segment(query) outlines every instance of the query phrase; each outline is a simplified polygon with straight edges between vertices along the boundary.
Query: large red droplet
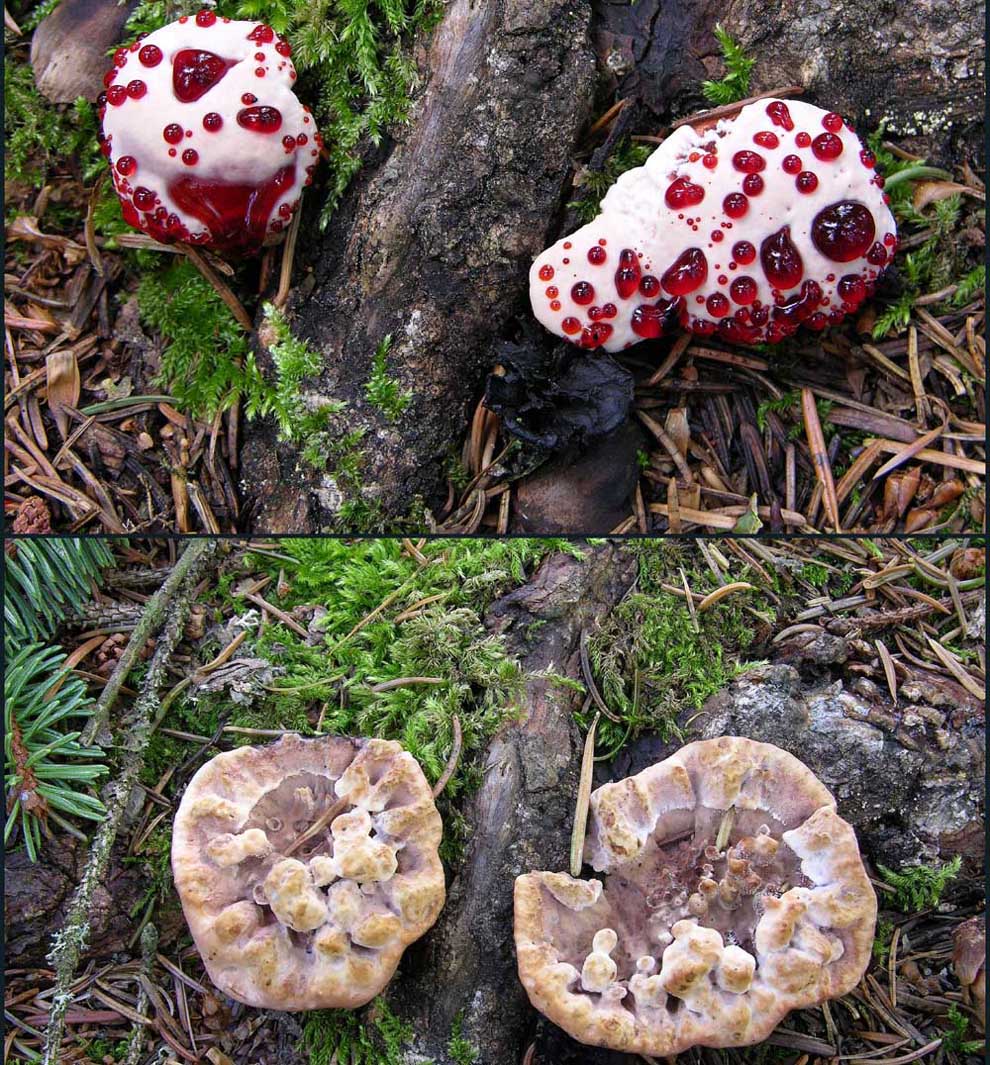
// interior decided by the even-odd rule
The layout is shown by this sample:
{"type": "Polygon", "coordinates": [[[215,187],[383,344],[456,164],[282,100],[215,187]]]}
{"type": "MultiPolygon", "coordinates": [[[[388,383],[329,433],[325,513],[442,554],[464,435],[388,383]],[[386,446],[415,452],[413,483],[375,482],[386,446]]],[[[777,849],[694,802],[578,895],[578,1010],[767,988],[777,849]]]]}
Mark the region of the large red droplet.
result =
{"type": "Polygon", "coordinates": [[[745,173],[756,173],[763,170],[766,165],[765,159],[758,153],[747,150],[742,150],[737,152],[733,155],[732,162],[735,169],[745,173]]]}
{"type": "Polygon", "coordinates": [[[675,296],[682,296],[693,292],[703,284],[708,274],[708,264],[703,251],[697,247],[686,249],[665,272],[660,280],[665,291],[675,296]]]}
{"type": "Polygon", "coordinates": [[[811,145],[813,153],[819,160],[827,161],[837,158],[843,152],[843,144],[841,139],[833,133],[825,132],[815,137],[811,145]]]}
{"type": "Polygon", "coordinates": [[[201,221],[210,231],[213,245],[225,250],[254,251],[260,247],[266,234],[269,220],[278,201],[294,183],[294,166],[289,165],[276,173],[270,180],[256,185],[228,183],[204,180],[191,176],[184,176],[169,184],[168,190],[175,203],[184,211],[201,221]]]}
{"type": "Polygon", "coordinates": [[[561,327],[565,334],[572,335],[581,331],[581,325],[579,320],[571,315],[563,319],[561,323],[561,327]]]}
{"type": "Polygon", "coordinates": [[[815,173],[808,171],[801,171],[795,180],[795,184],[798,191],[804,194],[809,194],[817,188],[818,184],[818,179],[815,173]]]}
{"type": "Polygon", "coordinates": [[[827,258],[836,262],[849,262],[864,255],[874,240],[875,224],[871,211],[864,205],[854,201],[840,201],[825,208],[813,219],[810,235],[816,248],[827,258]]]}
{"type": "Polygon", "coordinates": [[[587,349],[594,349],[605,343],[611,335],[613,331],[613,327],[609,324],[605,322],[594,322],[593,324],[583,329],[580,341],[580,345],[587,349]]]}
{"type": "Polygon", "coordinates": [[[743,217],[747,213],[749,204],[747,197],[741,193],[730,193],[723,199],[723,209],[725,214],[730,217],[736,219],[743,217]]]}
{"type": "Polygon", "coordinates": [[[541,280],[548,281],[554,277],[554,268],[548,264],[544,264],[540,269],[538,275],[541,280]]]}
{"type": "Polygon", "coordinates": [[[651,298],[659,294],[660,290],[660,282],[654,275],[644,275],[639,282],[639,291],[644,297],[651,298]]]}
{"type": "Polygon", "coordinates": [[[135,189],[133,196],[134,206],[143,211],[149,211],[154,206],[155,200],[155,195],[153,191],[145,187],[140,186],[135,189]]]}
{"type": "Polygon", "coordinates": [[[579,305],[584,306],[591,304],[594,298],[594,288],[588,281],[579,281],[573,285],[570,293],[573,301],[579,305]]]}
{"type": "Polygon", "coordinates": [[[677,299],[671,301],[660,300],[656,305],[640,305],[634,310],[631,320],[631,328],[636,335],[644,339],[654,339],[662,335],[667,327],[675,317],[678,310],[681,305],[681,300],[677,299]]]}
{"type": "Polygon", "coordinates": [[[857,275],[844,275],[837,284],[837,292],[843,302],[849,304],[854,311],[863,301],[866,295],[866,287],[862,278],[857,275]]]}
{"type": "Polygon", "coordinates": [[[801,157],[791,154],[784,157],[781,164],[783,170],[789,174],[796,174],[801,171],[802,167],[801,157]]]}
{"type": "Polygon", "coordinates": [[[813,279],[803,282],[800,293],[793,296],[773,309],[773,318],[778,321],[788,322],[795,325],[805,321],[821,305],[822,292],[820,287],[813,279]]]}
{"type": "Polygon", "coordinates": [[[716,292],[710,295],[707,300],[706,305],[708,311],[713,317],[718,318],[724,317],[729,313],[730,307],[728,299],[721,293],[716,292]]]}
{"type": "Polygon", "coordinates": [[[628,299],[637,291],[641,273],[637,255],[633,249],[623,249],[619,256],[619,266],[614,276],[614,280],[618,294],[622,299],[628,299]]]}
{"type": "Polygon", "coordinates": [[[260,24],[248,34],[247,39],[262,43],[268,43],[274,40],[275,34],[273,28],[265,24],[260,24]]]}
{"type": "Polygon", "coordinates": [[[743,265],[747,265],[755,260],[756,254],[756,250],[753,244],[748,241],[740,241],[735,243],[732,249],[732,255],[734,260],[743,265]]]}
{"type": "Polygon", "coordinates": [[[237,123],[244,128],[256,132],[268,134],[277,132],[282,124],[282,114],[277,108],[262,105],[245,108],[239,111],[236,117],[237,123]]]}
{"type": "Polygon", "coordinates": [[[758,174],[752,173],[745,176],[742,185],[743,192],[749,196],[757,196],[763,191],[764,185],[763,178],[758,174]]]}
{"type": "Polygon", "coordinates": [[[668,207],[675,209],[700,204],[704,198],[705,193],[702,187],[692,183],[687,177],[679,177],[668,188],[665,194],[665,201],[668,207]]]}
{"type": "Polygon", "coordinates": [[[116,169],[122,176],[130,176],[136,171],[137,165],[135,157],[124,155],[116,162],[116,169]]]}
{"type": "Polygon", "coordinates": [[[139,61],[145,66],[150,68],[158,65],[161,61],[163,57],[161,49],[152,44],[141,48],[138,54],[139,61]]]}
{"type": "Polygon", "coordinates": [[[163,138],[167,143],[175,145],[183,140],[184,134],[182,127],[175,123],[171,123],[164,128],[163,133],[163,138]]]}
{"type": "Polygon", "coordinates": [[[203,28],[207,28],[215,24],[217,17],[215,12],[210,10],[200,10],[195,17],[195,21],[197,25],[203,28]]]}
{"type": "Polygon", "coordinates": [[[761,131],[754,134],[753,141],[764,148],[773,149],[779,146],[779,138],[773,132],[767,131],[761,131]]]}
{"type": "Polygon", "coordinates": [[[215,132],[222,128],[223,124],[222,116],[216,112],[210,112],[205,115],[203,119],[203,127],[208,131],[215,132]]]}
{"type": "Polygon", "coordinates": [[[784,226],[761,243],[760,257],[765,275],[773,287],[784,290],[794,287],[799,283],[803,275],[803,264],[799,251],[790,239],[790,226],[784,226]]]}
{"type": "Polygon", "coordinates": [[[866,255],[867,261],[873,265],[880,266],[884,265],[888,258],[888,254],[883,244],[879,242],[875,242],[870,248],[866,255]]]}
{"type": "Polygon", "coordinates": [[[741,305],[747,305],[753,302],[757,296],[758,288],[757,284],[754,279],[748,276],[744,276],[734,279],[730,287],[730,294],[734,302],[741,305]]]}
{"type": "Polygon", "coordinates": [[[781,101],[773,101],[766,106],[766,112],[773,124],[779,126],[788,131],[792,130],[794,127],[787,105],[781,101]]]}
{"type": "Polygon", "coordinates": [[[599,245],[594,245],[587,251],[587,257],[589,262],[594,265],[600,265],[606,262],[607,256],[605,249],[599,245]]]}
{"type": "Polygon", "coordinates": [[[222,79],[230,68],[235,65],[235,61],[225,59],[213,53],[198,49],[182,49],[173,57],[173,90],[176,98],[185,103],[195,102],[222,79]]]}

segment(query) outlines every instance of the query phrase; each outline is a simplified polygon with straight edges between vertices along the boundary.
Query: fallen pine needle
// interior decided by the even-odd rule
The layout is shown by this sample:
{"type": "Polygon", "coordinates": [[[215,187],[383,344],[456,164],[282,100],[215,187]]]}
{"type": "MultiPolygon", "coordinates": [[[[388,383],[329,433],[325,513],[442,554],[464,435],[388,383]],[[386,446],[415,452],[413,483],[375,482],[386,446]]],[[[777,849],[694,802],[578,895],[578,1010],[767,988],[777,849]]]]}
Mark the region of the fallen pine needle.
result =
{"type": "Polygon", "coordinates": [[[572,877],[579,878],[583,862],[583,853],[593,776],[595,737],[598,722],[601,713],[597,711],[586,736],[582,762],[570,851],[570,872],[572,877]]]}

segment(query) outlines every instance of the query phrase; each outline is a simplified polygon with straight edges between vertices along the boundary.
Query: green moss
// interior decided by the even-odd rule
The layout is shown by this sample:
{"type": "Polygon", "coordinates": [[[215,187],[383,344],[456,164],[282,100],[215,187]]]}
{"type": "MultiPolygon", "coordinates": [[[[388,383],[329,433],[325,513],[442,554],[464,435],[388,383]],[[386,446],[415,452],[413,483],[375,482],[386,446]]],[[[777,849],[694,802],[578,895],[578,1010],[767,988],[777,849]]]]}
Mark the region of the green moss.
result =
{"type": "Polygon", "coordinates": [[[878,965],[886,965],[890,950],[891,941],[895,926],[890,920],[880,917],[877,922],[872,950],[873,956],[878,965]]]}
{"type": "Polygon", "coordinates": [[[480,1057],[480,1052],[472,1043],[463,1036],[463,1014],[459,1013],[455,1018],[452,1026],[450,1039],[447,1045],[447,1052],[451,1059],[459,1065],[476,1065],[480,1057]]]}
{"type": "Polygon", "coordinates": [[[946,1017],[948,1024],[942,1033],[942,1050],[948,1054],[978,1054],[985,1046],[985,1040],[979,1038],[975,1039],[967,1039],[970,1021],[954,1002],[947,1010],[946,1017]]]}
{"type": "Polygon", "coordinates": [[[306,1016],[298,1049],[309,1056],[309,1065],[330,1065],[331,1061],[350,1065],[403,1065],[403,1050],[413,1038],[413,1029],[394,1014],[381,997],[375,999],[369,1008],[368,1024],[364,1024],[357,1013],[345,1010],[331,1010],[311,1011],[306,1016]]]}
{"type": "Polygon", "coordinates": [[[957,875],[961,867],[962,857],[957,855],[950,861],[939,866],[931,865],[904,866],[898,873],[878,863],[877,868],[885,881],[896,889],[893,897],[888,899],[897,908],[906,913],[910,913],[933,908],[938,905],[947,886],[957,875]]]}
{"type": "Polygon", "coordinates": [[[748,97],[750,90],[750,76],[755,60],[746,56],[742,48],[723,28],[720,24],[716,23],[714,33],[721,50],[726,69],[726,76],[719,81],[707,80],[702,83],[702,93],[709,102],[715,105],[725,105],[748,97]]]}
{"type": "Polygon", "coordinates": [[[576,211],[582,222],[590,222],[599,212],[601,200],[621,174],[632,168],[643,165],[653,150],[652,146],[623,140],[616,148],[600,171],[587,170],[583,172],[580,189],[582,197],[567,204],[576,211]]]}
{"type": "Polygon", "coordinates": [[[369,402],[386,416],[387,420],[394,422],[407,408],[413,397],[412,392],[402,390],[399,383],[388,375],[387,360],[393,337],[389,334],[379,344],[374,355],[371,374],[365,388],[365,393],[369,402]]]}

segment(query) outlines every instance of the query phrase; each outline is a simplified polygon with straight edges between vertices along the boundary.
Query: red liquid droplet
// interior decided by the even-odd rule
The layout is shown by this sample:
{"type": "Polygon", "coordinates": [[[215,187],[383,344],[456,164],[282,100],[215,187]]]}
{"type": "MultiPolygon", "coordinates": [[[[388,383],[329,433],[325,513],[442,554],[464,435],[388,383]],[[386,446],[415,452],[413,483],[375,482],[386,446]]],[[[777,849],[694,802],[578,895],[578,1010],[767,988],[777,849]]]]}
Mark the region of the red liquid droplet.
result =
{"type": "Polygon", "coordinates": [[[123,67],[127,61],[128,49],[125,47],[121,47],[116,50],[113,57],[113,62],[115,67],[123,67]]]}
{"type": "Polygon", "coordinates": [[[146,66],[158,66],[162,61],[162,49],[157,45],[146,45],[137,54],[137,59],[146,66]]]}
{"type": "Polygon", "coordinates": [[[614,280],[617,291],[621,298],[628,299],[637,291],[641,272],[636,253],[631,249],[623,249],[620,253],[619,259],[620,265],[614,276],[614,280]]]}
{"type": "Polygon", "coordinates": [[[242,103],[246,105],[251,105],[257,103],[257,98],[255,94],[249,93],[243,93],[241,99],[242,103]]]}
{"type": "Polygon", "coordinates": [[[247,39],[258,42],[265,43],[271,42],[275,38],[274,30],[269,26],[265,24],[260,24],[248,34],[247,39]]]}
{"type": "Polygon", "coordinates": [[[806,321],[821,303],[822,295],[820,286],[813,280],[803,282],[800,293],[793,296],[774,308],[772,313],[775,320],[788,322],[794,325],[806,321]]]}
{"type": "Polygon", "coordinates": [[[275,47],[277,53],[287,58],[292,55],[292,49],[288,42],[284,41],[279,41],[275,47]]]}
{"type": "Polygon", "coordinates": [[[598,347],[605,343],[614,330],[610,324],[602,322],[596,322],[583,330],[580,342],[582,347],[589,349],[593,349],[598,347]]]}
{"type": "Polygon", "coordinates": [[[843,123],[842,117],[836,113],[827,113],[822,120],[822,124],[825,129],[833,133],[837,133],[842,129],[843,123]]]}
{"type": "Polygon", "coordinates": [[[126,90],[128,96],[134,99],[140,99],[147,93],[147,87],[146,83],[139,79],[135,79],[128,83],[126,90]]]}
{"type": "Polygon", "coordinates": [[[184,103],[195,102],[222,79],[230,68],[236,63],[232,60],[226,60],[208,51],[196,49],[182,49],[173,57],[173,91],[177,99],[184,103]]]}
{"type": "Polygon", "coordinates": [[[756,254],[756,250],[753,244],[747,241],[740,241],[733,245],[732,253],[733,259],[741,264],[746,265],[754,261],[756,254]]]}
{"type": "Polygon", "coordinates": [[[827,258],[836,262],[849,262],[864,255],[875,238],[875,224],[872,214],[865,205],[852,201],[841,201],[821,210],[812,222],[811,235],[815,247],[827,258]]]}
{"type": "Polygon", "coordinates": [[[591,306],[587,313],[590,320],[595,321],[599,320],[602,316],[601,308],[597,306],[591,306]]]}
{"type": "Polygon", "coordinates": [[[552,311],[557,312],[561,310],[561,304],[559,300],[552,300],[549,306],[552,311]]]}
{"type": "Polygon", "coordinates": [[[631,320],[631,328],[636,335],[644,339],[654,339],[662,335],[681,304],[681,300],[667,301],[662,300],[654,305],[640,305],[634,310],[631,320]]]}
{"type": "Polygon", "coordinates": [[[561,327],[564,333],[571,335],[578,333],[581,329],[581,325],[578,319],[571,316],[569,316],[564,318],[561,323],[561,327]]]}
{"type": "Polygon", "coordinates": [[[706,305],[708,312],[714,317],[719,318],[723,317],[729,313],[730,307],[728,299],[722,293],[714,293],[708,297],[706,305]]]}
{"type": "Polygon", "coordinates": [[[211,132],[215,132],[222,128],[223,122],[222,116],[219,113],[211,112],[204,115],[203,122],[204,129],[211,132]]]}
{"type": "Polygon", "coordinates": [[[816,311],[805,321],[805,327],[815,331],[821,331],[825,329],[828,324],[828,319],[822,312],[816,311]]]}
{"type": "Polygon", "coordinates": [[[559,290],[557,286],[551,285],[546,288],[545,293],[548,298],[552,299],[556,299],[559,295],[559,290]]]}
{"type": "Polygon", "coordinates": [[[690,248],[685,250],[663,274],[661,281],[664,290],[675,296],[683,296],[693,292],[703,284],[708,274],[708,264],[703,251],[699,248],[690,248]]]}
{"type": "Polygon", "coordinates": [[[800,254],[790,238],[790,226],[784,226],[761,243],[760,257],[765,275],[773,287],[783,290],[797,286],[803,275],[803,264],[800,254]]]}
{"type": "Polygon", "coordinates": [[[734,302],[738,304],[744,305],[752,303],[756,298],[758,290],[757,284],[753,278],[746,276],[735,278],[730,287],[730,294],[734,302]]]}
{"type": "Polygon", "coordinates": [[[183,211],[196,218],[210,230],[212,246],[231,251],[256,251],[263,242],[270,218],[277,203],[294,184],[294,167],[289,165],[276,173],[270,180],[256,185],[227,183],[203,180],[190,175],[182,177],[169,184],[169,194],[183,211]]]}
{"type": "Polygon", "coordinates": [[[617,313],[617,309],[615,305],[611,303],[605,303],[601,309],[601,317],[607,319],[616,317],[617,313]]]}
{"type": "Polygon", "coordinates": [[[873,152],[868,149],[863,149],[860,153],[860,160],[865,167],[871,169],[876,166],[876,158],[873,152]]]}
{"type": "Polygon", "coordinates": [[[255,75],[260,78],[265,76],[265,69],[260,67],[255,69],[255,75]]]}
{"type": "Polygon", "coordinates": [[[882,243],[876,242],[871,247],[867,253],[866,257],[868,262],[876,266],[882,266],[887,262],[888,254],[882,243]]]}
{"type": "Polygon", "coordinates": [[[163,137],[166,142],[173,145],[178,143],[184,138],[184,133],[180,125],[173,123],[165,127],[163,131],[163,137]]]}
{"type": "Polygon", "coordinates": [[[121,85],[111,85],[107,90],[106,96],[108,103],[112,106],[121,106],[127,97],[127,93],[125,87],[121,85]]]}
{"type": "Polygon", "coordinates": [[[756,173],[763,170],[766,165],[765,159],[758,153],[747,150],[742,150],[736,152],[733,156],[732,162],[735,169],[745,173],[756,173]]]}
{"type": "Polygon", "coordinates": [[[660,293],[660,282],[654,275],[644,275],[639,282],[639,293],[645,297],[650,298],[660,293]]]}
{"type": "Polygon", "coordinates": [[[595,245],[588,250],[587,257],[589,262],[595,265],[600,265],[606,262],[607,256],[606,251],[600,245],[595,245]]]}
{"type": "Polygon", "coordinates": [[[692,183],[687,177],[679,177],[668,188],[665,194],[665,201],[668,207],[675,209],[697,205],[703,201],[705,193],[702,187],[692,183]]]}
{"type": "Polygon", "coordinates": [[[883,239],[883,243],[888,247],[895,248],[897,244],[897,240],[896,236],[892,233],[886,233],[883,239]]]}
{"type": "Polygon", "coordinates": [[[291,134],[283,137],[282,141],[286,154],[291,154],[295,149],[296,145],[295,138],[291,134]]]}
{"type": "Polygon", "coordinates": [[[750,313],[751,321],[756,325],[765,325],[769,319],[769,307],[759,307],[754,304],[750,313]]]}
{"type": "Polygon", "coordinates": [[[764,182],[762,178],[759,174],[749,174],[744,178],[742,186],[744,193],[750,196],[755,196],[760,194],[763,190],[764,186],[764,182]]]}
{"type": "Polygon", "coordinates": [[[563,249],[568,250],[572,248],[572,243],[569,241],[565,241],[563,244],[563,249]]]}
{"type": "Polygon", "coordinates": [[[724,238],[724,233],[720,230],[716,230],[711,232],[710,239],[715,243],[721,242],[724,238]]]}
{"type": "Polygon", "coordinates": [[[217,17],[215,12],[207,10],[201,10],[195,17],[196,24],[201,27],[206,28],[212,26],[216,21],[217,17]]]}
{"type": "Polygon", "coordinates": [[[592,285],[585,281],[579,281],[573,285],[570,293],[573,301],[579,305],[585,306],[591,303],[594,298],[594,289],[592,285]]]}
{"type": "Polygon", "coordinates": [[[817,159],[825,161],[832,160],[841,155],[843,148],[842,140],[834,134],[826,132],[815,137],[812,143],[812,150],[817,159]]]}
{"type": "Polygon", "coordinates": [[[767,105],[766,112],[774,125],[779,126],[788,131],[792,130],[794,127],[787,105],[780,101],[773,101],[767,105]]]}
{"type": "Polygon", "coordinates": [[[748,210],[748,200],[742,193],[730,193],[723,199],[723,209],[725,214],[732,218],[738,219],[744,216],[748,210]]]}
{"type": "Polygon", "coordinates": [[[817,188],[818,184],[818,178],[813,172],[807,171],[801,171],[795,180],[795,184],[798,191],[804,194],[809,194],[817,188]]]}
{"type": "Polygon", "coordinates": [[[110,69],[103,77],[103,84],[105,88],[109,88],[114,83],[117,73],[116,69],[110,69]]]}
{"type": "Polygon", "coordinates": [[[244,128],[252,131],[266,134],[275,133],[280,129],[282,122],[281,112],[276,108],[262,105],[242,109],[236,116],[237,123],[244,128]]]}
{"type": "Polygon", "coordinates": [[[760,342],[763,334],[760,328],[740,322],[732,318],[722,319],[718,326],[718,333],[724,339],[732,343],[743,344],[754,344],[760,342]]]}
{"type": "Polygon", "coordinates": [[[756,144],[768,149],[778,148],[779,142],[777,135],[769,131],[760,131],[755,134],[753,139],[756,144]]]}
{"type": "Polygon", "coordinates": [[[153,191],[144,187],[139,186],[134,190],[133,200],[135,207],[142,211],[148,211],[153,208],[155,201],[155,195],[153,191]]]}
{"type": "Polygon", "coordinates": [[[541,266],[538,275],[541,280],[548,281],[552,279],[554,275],[554,268],[550,265],[546,264],[541,266]]]}
{"type": "Polygon", "coordinates": [[[198,162],[198,152],[194,149],[186,149],[182,154],[182,161],[185,165],[192,166],[198,162]]]}
{"type": "Polygon", "coordinates": [[[808,147],[811,143],[811,136],[806,132],[802,131],[797,134],[795,138],[795,142],[797,146],[803,148],[808,147]]]}
{"type": "Polygon", "coordinates": [[[789,174],[795,174],[801,171],[802,165],[800,157],[796,155],[791,154],[784,157],[781,165],[783,170],[789,174]]]}
{"type": "Polygon", "coordinates": [[[843,302],[850,305],[850,309],[854,310],[862,303],[866,296],[866,285],[859,275],[845,275],[838,281],[837,292],[843,302]]]}
{"type": "Polygon", "coordinates": [[[711,153],[703,155],[702,160],[703,166],[709,169],[715,169],[717,166],[717,156],[711,153]]]}

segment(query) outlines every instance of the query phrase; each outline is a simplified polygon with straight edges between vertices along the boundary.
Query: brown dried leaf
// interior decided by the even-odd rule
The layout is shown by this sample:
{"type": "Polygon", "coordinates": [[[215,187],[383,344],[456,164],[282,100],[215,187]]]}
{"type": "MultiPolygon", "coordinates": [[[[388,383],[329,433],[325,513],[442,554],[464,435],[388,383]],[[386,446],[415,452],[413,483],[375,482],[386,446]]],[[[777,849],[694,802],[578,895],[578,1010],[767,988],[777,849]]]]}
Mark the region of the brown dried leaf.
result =
{"type": "Polygon", "coordinates": [[[928,527],[936,522],[938,517],[938,512],[927,508],[916,508],[907,513],[904,524],[904,531],[907,533],[912,533],[928,527]]]}
{"type": "Polygon", "coordinates": [[[38,218],[28,215],[18,215],[6,228],[7,241],[25,241],[38,244],[55,250],[61,254],[69,266],[74,266],[88,258],[86,248],[66,237],[42,232],[38,226],[38,218]]]}
{"type": "Polygon", "coordinates": [[[967,186],[958,183],[947,181],[923,181],[916,184],[913,196],[913,205],[915,210],[921,211],[931,203],[949,198],[949,197],[967,192],[967,186]]]}
{"type": "Polygon", "coordinates": [[[71,349],[50,353],[46,359],[47,383],[47,401],[62,438],[65,439],[68,433],[69,419],[64,407],[78,408],[81,391],[80,371],[75,353],[71,349]]]}

